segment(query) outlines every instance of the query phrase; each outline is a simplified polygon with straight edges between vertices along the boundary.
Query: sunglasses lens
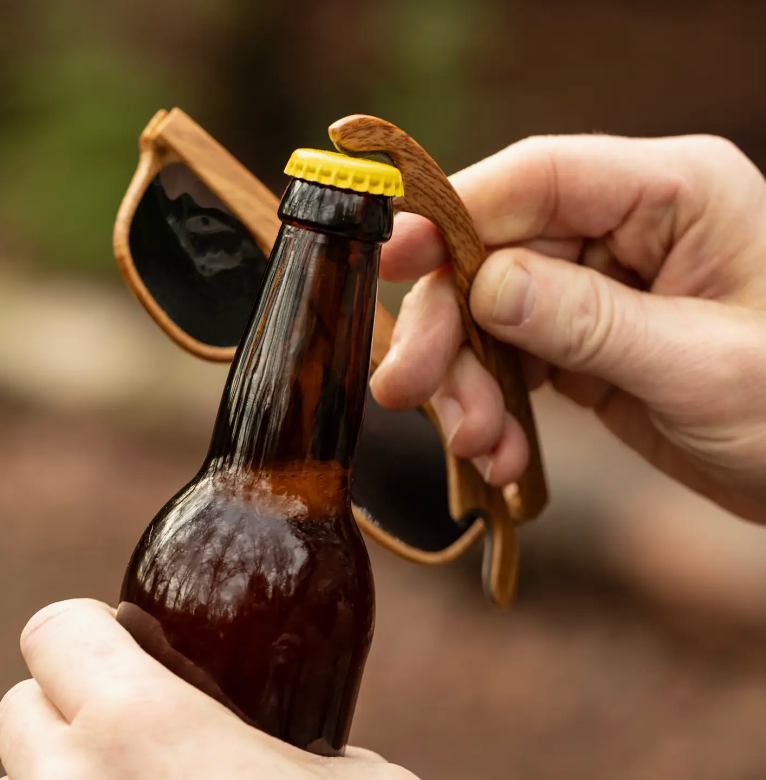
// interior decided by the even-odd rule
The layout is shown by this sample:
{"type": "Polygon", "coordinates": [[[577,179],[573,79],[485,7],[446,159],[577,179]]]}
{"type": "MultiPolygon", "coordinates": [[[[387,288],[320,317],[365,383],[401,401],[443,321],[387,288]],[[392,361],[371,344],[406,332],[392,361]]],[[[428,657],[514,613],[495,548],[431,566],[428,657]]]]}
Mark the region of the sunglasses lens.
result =
{"type": "Polygon", "coordinates": [[[230,347],[238,344],[261,286],[268,260],[245,227],[189,168],[181,164],[172,164],[163,169],[152,182],[138,205],[130,229],[129,244],[135,269],[154,300],[179,328],[193,338],[209,346],[230,347]]]}
{"type": "Polygon", "coordinates": [[[458,540],[476,518],[469,516],[456,523],[449,514],[445,457],[439,434],[423,412],[418,410],[392,412],[378,405],[368,391],[365,417],[355,464],[352,486],[352,501],[367,514],[369,520],[391,536],[412,547],[425,552],[437,552],[445,549],[458,540]]]}

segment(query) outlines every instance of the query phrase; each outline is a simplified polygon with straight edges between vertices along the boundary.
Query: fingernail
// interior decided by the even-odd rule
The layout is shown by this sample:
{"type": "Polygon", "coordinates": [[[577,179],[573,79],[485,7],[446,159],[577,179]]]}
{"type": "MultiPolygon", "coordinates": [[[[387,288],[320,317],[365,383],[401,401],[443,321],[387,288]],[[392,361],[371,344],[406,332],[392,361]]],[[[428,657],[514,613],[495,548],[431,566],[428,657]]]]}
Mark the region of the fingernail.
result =
{"type": "Polygon", "coordinates": [[[461,404],[454,398],[449,396],[437,396],[432,399],[432,403],[435,409],[448,445],[450,444],[460,427],[464,416],[464,411],[461,404]]]}
{"type": "Polygon", "coordinates": [[[489,483],[494,465],[494,458],[489,455],[483,455],[477,457],[472,460],[472,463],[482,476],[485,482],[489,483]]]}
{"type": "Polygon", "coordinates": [[[532,277],[526,269],[520,265],[514,263],[506,273],[497,292],[492,318],[494,322],[501,325],[517,327],[523,324],[531,315],[536,296],[536,286],[532,277]]]}

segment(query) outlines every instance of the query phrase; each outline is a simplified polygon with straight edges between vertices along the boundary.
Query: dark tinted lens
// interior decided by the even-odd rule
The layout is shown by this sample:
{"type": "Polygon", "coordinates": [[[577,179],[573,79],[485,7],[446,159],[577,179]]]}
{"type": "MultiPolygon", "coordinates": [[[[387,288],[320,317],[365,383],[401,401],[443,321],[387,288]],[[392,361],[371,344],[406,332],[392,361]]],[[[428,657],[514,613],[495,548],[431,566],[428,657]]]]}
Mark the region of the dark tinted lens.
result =
{"type": "Polygon", "coordinates": [[[422,551],[435,552],[443,550],[455,542],[470,526],[476,516],[465,517],[460,523],[454,522],[449,514],[445,458],[438,432],[421,411],[393,412],[380,407],[368,392],[364,423],[357,456],[352,486],[352,501],[365,512],[371,521],[395,538],[422,551]]]}
{"type": "Polygon", "coordinates": [[[209,346],[228,347],[238,344],[264,277],[267,260],[243,224],[233,216],[213,193],[183,164],[173,164],[162,170],[146,191],[135,213],[130,230],[130,250],[136,270],[156,302],[185,333],[209,346]]]}

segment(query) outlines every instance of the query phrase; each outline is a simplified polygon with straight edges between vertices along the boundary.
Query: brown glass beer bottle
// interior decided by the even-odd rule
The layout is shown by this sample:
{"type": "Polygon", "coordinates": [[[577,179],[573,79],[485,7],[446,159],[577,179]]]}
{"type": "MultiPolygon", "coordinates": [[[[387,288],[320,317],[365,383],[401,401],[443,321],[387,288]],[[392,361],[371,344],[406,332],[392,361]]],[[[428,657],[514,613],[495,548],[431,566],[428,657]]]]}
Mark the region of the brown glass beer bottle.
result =
{"type": "Polygon", "coordinates": [[[392,196],[401,194],[401,176],[394,167],[315,150],[297,150],[285,171],[292,176],[278,211],[283,224],[271,256],[268,274],[228,377],[207,458],[197,476],[163,508],[144,533],[130,561],[123,584],[118,618],[144,648],[171,670],[228,706],[245,721],[295,746],[323,755],[342,755],[346,744],[374,624],[374,589],[368,555],[350,509],[350,479],[366,397],[380,246],[392,234],[392,196]]]}

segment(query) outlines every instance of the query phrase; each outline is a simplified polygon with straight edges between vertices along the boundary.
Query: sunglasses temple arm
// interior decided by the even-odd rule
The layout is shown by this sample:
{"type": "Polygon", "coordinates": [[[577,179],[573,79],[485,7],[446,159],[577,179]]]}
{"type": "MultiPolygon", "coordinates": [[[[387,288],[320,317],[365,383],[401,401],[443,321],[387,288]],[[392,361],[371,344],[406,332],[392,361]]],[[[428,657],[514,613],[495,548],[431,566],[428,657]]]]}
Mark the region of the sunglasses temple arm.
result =
{"type": "Polygon", "coordinates": [[[547,489],[534,418],[518,354],[515,349],[494,339],[475,325],[468,306],[468,291],[486,255],[485,249],[462,202],[446,176],[432,158],[407,134],[395,126],[378,118],[358,115],[339,120],[329,128],[330,137],[337,148],[349,153],[380,152],[386,153],[403,173],[405,196],[396,203],[399,209],[422,215],[432,221],[442,233],[451,255],[462,318],[473,349],[484,366],[495,376],[502,390],[508,411],[516,417],[524,428],[530,446],[530,463],[510,499],[501,501],[497,490],[484,486],[481,507],[491,519],[492,530],[488,537],[486,589],[497,604],[504,605],[510,601],[515,583],[516,540],[513,524],[536,518],[547,503],[547,489]]]}

